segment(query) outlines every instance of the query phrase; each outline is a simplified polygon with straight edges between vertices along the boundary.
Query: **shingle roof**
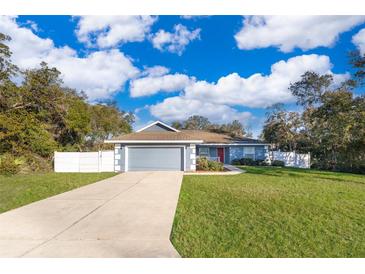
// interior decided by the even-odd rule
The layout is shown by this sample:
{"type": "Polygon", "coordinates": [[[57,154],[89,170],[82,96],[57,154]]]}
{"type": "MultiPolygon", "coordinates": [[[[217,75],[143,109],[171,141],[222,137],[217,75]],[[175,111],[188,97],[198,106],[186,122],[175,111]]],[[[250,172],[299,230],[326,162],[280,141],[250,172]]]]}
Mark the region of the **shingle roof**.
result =
{"type": "Polygon", "coordinates": [[[218,143],[222,144],[239,143],[250,143],[259,144],[264,142],[254,139],[244,137],[240,138],[234,138],[228,135],[199,130],[182,130],[178,132],[164,131],[144,131],[127,134],[114,137],[110,140],[119,141],[145,141],[149,140],[158,141],[158,140],[169,141],[169,140],[174,141],[182,140],[186,141],[191,140],[201,140],[205,143],[218,143]]]}

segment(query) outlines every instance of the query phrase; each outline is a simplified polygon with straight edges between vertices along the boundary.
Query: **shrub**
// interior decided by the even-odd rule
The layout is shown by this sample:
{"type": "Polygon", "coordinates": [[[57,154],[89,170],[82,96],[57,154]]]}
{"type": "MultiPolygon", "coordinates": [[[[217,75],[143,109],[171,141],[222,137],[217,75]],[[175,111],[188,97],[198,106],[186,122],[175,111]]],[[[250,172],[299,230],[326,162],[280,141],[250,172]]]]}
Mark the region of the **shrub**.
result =
{"type": "Polygon", "coordinates": [[[41,172],[51,171],[52,169],[52,162],[50,159],[41,157],[39,155],[32,153],[31,155],[30,153],[25,156],[25,165],[27,169],[31,172],[36,172],[43,171],[41,172]]]}
{"type": "Polygon", "coordinates": [[[208,159],[205,157],[199,157],[197,160],[197,170],[209,170],[208,159]]]}
{"type": "Polygon", "coordinates": [[[208,161],[208,166],[210,171],[223,171],[224,167],[223,169],[223,163],[215,161],[208,161]]]}
{"type": "Polygon", "coordinates": [[[254,160],[250,158],[241,158],[240,160],[240,164],[242,165],[253,166],[254,164],[254,160]]]}
{"type": "Polygon", "coordinates": [[[20,169],[20,167],[18,163],[16,163],[16,161],[15,157],[10,154],[7,154],[3,156],[0,161],[0,174],[3,175],[9,176],[12,175],[19,173],[20,169]]]}
{"type": "Polygon", "coordinates": [[[240,164],[240,159],[233,159],[231,162],[232,165],[240,165],[241,163],[240,164]]]}
{"type": "Polygon", "coordinates": [[[231,161],[231,164],[235,165],[239,165],[256,166],[268,166],[269,164],[264,160],[254,160],[251,158],[243,158],[239,159],[235,159],[231,161]]]}
{"type": "Polygon", "coordinates": [[[285,165],[284,161],[279,160],[275,160],[273,161],[272,161],[271,165],[273,166],[277,166],[284,167],[285,165]]]}
{"type": "Polygon", "coordinates": [[[263,160],[259,162],[259,166],[268,166],[271,165],[267,162],[263,160]]]}
{"type": "Polygon", "coordinates": [[[210,171],[223,171],[223,163],[218,162],[214,161],[211,161],[204,157],[201,157],[197,159],[197,170],[210,171]]]}

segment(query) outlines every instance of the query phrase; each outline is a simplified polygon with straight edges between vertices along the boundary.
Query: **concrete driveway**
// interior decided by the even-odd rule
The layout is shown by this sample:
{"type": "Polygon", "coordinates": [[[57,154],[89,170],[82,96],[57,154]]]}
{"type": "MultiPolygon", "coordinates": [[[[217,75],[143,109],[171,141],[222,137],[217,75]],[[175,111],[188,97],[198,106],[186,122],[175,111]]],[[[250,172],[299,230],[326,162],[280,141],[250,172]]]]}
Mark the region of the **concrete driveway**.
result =
{"type": "Polygon", "coordinates": [[[183,172],[159,172],[127,172],[105,180],[48,198],[17,209],[6,212],[0,215],[0,257],[179,257],[169,239],[183,175],[183,172]]]}

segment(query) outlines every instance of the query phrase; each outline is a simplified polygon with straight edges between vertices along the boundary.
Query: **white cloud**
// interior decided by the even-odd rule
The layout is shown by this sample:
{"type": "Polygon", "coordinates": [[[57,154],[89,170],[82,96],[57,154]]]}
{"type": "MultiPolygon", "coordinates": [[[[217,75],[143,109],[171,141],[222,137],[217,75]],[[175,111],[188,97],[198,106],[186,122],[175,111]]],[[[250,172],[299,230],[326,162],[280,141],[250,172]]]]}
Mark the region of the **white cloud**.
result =
{"type": "Polygon", "coordinates": [[[356,45],[360,52],[360,53],[364,55],[365,53],[365,27],[364,29],[360,30],[357,34],[352,37],[352,42],[356,45]]]}
{"type": "Polygon", "coordinates": [[[88,96],[90,100],[110,98],[115,92],[121,89],[127,80],[138,74],[138,69],[134,67],[130,59],[118,50],[100,51],[92,53],[84,57],[78,57],[76,51],[67,46],[61,47],[56,47],[51,39],[46,38],[42,38],[33,33],[31,29],[18,26],[14,17],[1,16],[0,19],[0,32],[10,35],[13,39],[8,44],[13,54],[12,59],[21,69],[36,68],[42,60],[46,62],[51,66],[55,66],[61,71],[65,85],[78,90],[83,90],[88,96]]]}
{"type": "Polygon", "coordinates": [[[218,104],[236,105],[250,107],[266,107],[275,103],[282,102],[292,102],[294,99],[288,88],[291,82],[299,80],[301,75],[310,70],[322,74],[333,74],[336,83],[341,82],[347,78],[348,74],[335,74],[331,73],[332,65],[328,56],[312,54],[293,57],[286,61],[282,60],[272,65],[270,74],[266,75],[258,73],[252,75],[246,78],[241,76],[237,73],[232,73],[226,76],[219,78],[217,82],[198,81],[193,77],[182,74],[165,74],[168,68],[162,67],[155,67],[146,69],[147,77],[135,79],[131,82],[131,93],[132,97],[146,96],[160,92],[170,92],[183,91],[182,95],[189,99],[195,99],[218,104]],[[153,75],[149,75],[151,71],[155,71],[153,75]]]}
{"type": "MultiPolygon", "coordinates": [[[[289,102],[293,101],[293,97],[288,89],[290,83],[299,80],[301,75],[309,70],[322,74],[328,73],[332,74],[331,70],[332,65],[328,56],[312,54],[310,55],[304,55],[291,58],[286,61],[279,61],[271,66],[271,73],[268,75],[263,75],[259,73],[254,74],[246,78],[242,77],[235,73],[222,77],[215,83],[211,83],[204,81],[199,81],[186,87],[184,96],[190,99],[195,99],[212,102],[217,104],[238,105],[250,107],[266,107],[279,102],[289,102]]],[[[338,81],[345,79],[347,75],[335,75],[335,79],[338,81]]]]}
{"type": "Polygon", "coordinates": [[[169,73],[170,69],[166,67],[158,65],[157,66],[149,67],[145,67],[143,72],[140,74],[143,76],[148,76],[155,77],[164,75],[169,73]]]}
{"type": "Polygon", "coordinates": [[[206,18],[211,16],[208,15],[183,15],[179,17],[186,20],[192,20],[190,19],[194,20],[202,18],[206,18]]]}
{"type": "Polygon", "coordinates": [[[40,31],[39,27],[35,22],[31,20],[27,20],[24,25],[27,26],[29,26],[34,32],[38,32],[40,31]]]}
{"type": "Polygon", "coordinates": [[[90,100],[109,98],[117,91],[122,88],[125,82],[136,75],[138,71],[132,64],[128,58],[121,52],[115,49],[108,51],[101,51],[93,53],[84,58],[79,58],[75,56],[62,56],[53,60],[54,56],[50,56],[46,59],[52,66],[56,66],[60,71],[64,72],[64,83],[79,90],[84,90],[87,94],[90,100]]]}
{"type": "Polygon", "coordinates": [[[236,119],[245,122],[251,119],[252,117],[251,113],[247,112],[240,112],[228,106],[223,105],[219,105],[204,101],[200,100],[188,99],[184,97],[180,97],[176,96],[165,99],[162,103],[150,106],[150,111],[152,115],[164,121],[169,122],[175,120],[183,120],[187,119],[190,115],[200,115],[208,118],[212,122],[220,123],[225,122],[230,122],[236,119]]]}
{"type": "Polygon", "coordinates": [[[149,32],[151,27],[158,17],[151,16],[97,16],[91,15],[89,16],[81,16],[78,23],[76,34],[80,42],[82,42],[89,46],[94,46],[95,44],[99,47],[103,48],[116,46],[121,43],[143,41],[149,32]]]}
{"type": "Polygon", "coordinates": [[[195,80],[183,74],[175,74],[171,74],[159,76],[149,76],[131,81],[130,86],[130,91],[131,97],[135,97],[146,96],[155,94],[159,92],[173,92],[183,90],[187,86],[191,84],[195,80]]]}
{"type": "Polygon", "coordinates": [[[243,22],[243,27],[235,36],[237,44],[240,49],[247,49],[264,48],[272,46],[277,47],[283,52],[289,52],[296,48],[300,48],[304,50],[312,49],[320,46],[329,47],[335,43],[340,33],[350,30],[353,27],[365,21],[365,16],[245,16],[243,22]]]}
{"type": "MultiPolygon", "coordinates": [[[[255,108],[259,108],[266,107],[279,102],[284,103],[293,102],[295,98],[293,97],[288,89],[290,83],[299,80],[301,75],[309,70],[322,74],[328,73],[333,75],[336,82],[340,82],[347,78],[348,74],[333,74],[331,71],[332,65],[328,56],[312,54],[313,55],[304,55],[291,58],[286,61],[279,61],[271,66],[271,72],[268,76],[257,73],[246,78],[242,77],[235,73],[222,77],[215,83],[210,83],[206,81],[194,81],[187,85],[180,96],[171,97],[166,99],[162,102],[149,107],[151,114],[159,118],[167,121],[176,120],[182,120],[192,115],[202,115],[208,117],[211,121],[224,122],[231,121],[235,119],[243,121],[251,117],[248,112],[240,112],[234,108],[240,106],[255,108]]],[[[159,89],[155,86],[155,90],[159,89]]]]}
{"type": "Polygon", "coordinates": [[[180,24],[174,25],[174,32],[167,32],[161,29],[156,33],[150,36],[151,42],[155,48],[161,51],[168,51],[172,53],[176,53],[179,55],[181,55],[185,49],[186,46],[192,41],[200,38],[200,29],[196,29],[191,31],[186,28],[186,26],[180,24]]]}
{"type": "Polygon", "coordinates": [[[194,15],[181,15],[183,16],[179,16],[183,19],[187,19],[188,20],[194,18],[194,15]]]}

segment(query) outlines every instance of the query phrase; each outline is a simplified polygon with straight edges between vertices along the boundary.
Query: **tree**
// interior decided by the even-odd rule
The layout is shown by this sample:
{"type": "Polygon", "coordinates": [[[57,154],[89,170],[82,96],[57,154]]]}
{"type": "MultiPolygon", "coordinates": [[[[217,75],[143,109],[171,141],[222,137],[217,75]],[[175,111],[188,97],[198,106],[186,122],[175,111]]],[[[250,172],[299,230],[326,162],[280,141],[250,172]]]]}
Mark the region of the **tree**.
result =
{"type": "Polygon", "coordinates": [[[17,74],[18,70],[17,66],[13,64],[10,60],[12,53],[9,48],[5,43],[11,40],[12,39],[8,36],[2,33],[0,33],[0,84],[4,82],[5,81],[9,81],[11,77],[11,76],[15,76],[17,74]]]}
{"type": "MultiPolygon", "coordinates": [[[[360,96],[354,97],[352,90],[354,86],[351,79],[342,83],[339,87],[335,87],[332,77],[326,75],[322,76],[312,73],[305,73],[299,81],[290,85],[290,89],[293,95],[296,96],[298,104],[303,106],[303,113],[299,118],[301,121],[300,132],[298,144],[303,140],[307,148],[312,154],[312,158],[318,167],[325,169],[365,172],[365,152],[365,100],[364,96],[360,96]]],[[[264,133],[265,137],[268,138],[281,133],[278,124],[284,127],[288,124],[288,120],[280,123],[271,123],[265,124],[264,133]]],[[[290,140],[290,136],[283,135],[275,139],[281,146],[288,140],[290,140]]],[[[289,115],[285,112],[281,116],[289,115]]]]}
{"type": "Polygon", "coordinates": [[[115,104],[107,105],[98,104],[90,106],[91,120],[91,130],[88,136],[89,142],[89,146],[96,146],[99,150],[103,145],[103,141],[113,135],[118,135],[124,133],[128,133],[132,131],[131,125],[134,121],[134,116],[132,113],[128,113],[121,111],[117,108],[115,104]]]}
{"type": "Polygon", "coordinates": [[[280,149],[286,151],[290,151],[303,150],[303,147],[299,147],[300,140],[303,140],[303,135],[302,124],[300,116],[297,112],[288,112],[284,109],[282,104],[277,104],[272,106],[266,114],[266,120],[265,120],[262,134],[262,138],[268,142],[274,145],[275,149],[280,149]]]}
{"type": "Polygon", "coordinates": [[[235,120],[230,123],[224,124],[211,124],[208,129],[209,131],[218,133],[227,134],[231,136],[232,137],[241,137],[246,136],[246,132],[244,127],[241,122],[237,121],[239,120],[235,120]]]}
{"type": "Polygon", "coordinates": [[[182,123],[178,121],[175,121],[171,123],[171,127],[172,127],[176,129],[182,129],[183,127],[182,123]]]}
{"type": "Polygon", "coordinates": [[[133,114],[119,110],[114,103],[102,105],[93,105],[88,102],[84,93],[64,86],[60,71],[42,62],[38,68],[21,71],[11,62],[11,52],[5,43],[11,38],[0,33],[0,154],[9,154],[16,157],[22,157],[32,170],[36,170],[43,163],[49,164],[54,150],[72,150],[76,151],[101,149],[103,140],[114,134],[119,134],[132,131],[131,125],[134,120],[133,114]],[[23,76],[23,82],[17,85],[12,81],[15,75],[23,76]]]}
{"type": "Polygon", "coordinates": [[[15,84],[11,81],[11,77],[17,75],[19,69],[11,61],[11,56],[12,54],[9,48],[5,43],[11,40],[10,37],[0,33],[0,111],[5,111],[12,107],[16,105],[19,100],[19,90],[15,84]]]}
{"type": "Polygon", "coordinates": [[[328,74],[324,75],[320,75],[312,71],[308,71],[301,76],[301,80],[290,84],[289,89],[293,95],[297,98],[297,103],[300,105],[310,107],[317,103],[320,103],[323,95],[332,83],[333,81],[333,76],[328,74]]]}
{"type": "Polygon", "coordinates": [[[14,155],[21,155],[29,153],[37,154],[43,157],[49,157],[59,146],[47,129],[47,125],[39,122],[35,117],[35,116],[22,110],[18,110],[14,115],[8,115],[4,113],[0,113],[0,154],[6,153],[10,153],[14,155]]]}
{"type": "Polygon", "coordinates": [[[202,116],[196,115],[192,115],[194,116],[190,116],[183,124],[183,128],[185,129],[196,130],[207,130],[211,124],[208,118],[202,116]]]}
{"type": "Polygon", "coordinates": [[[323,168],[329,168],[333,170],[340,169],[344,169],[348,166],[351,168],[364,160],[365,142],[365,137],[364,132],[365,124],[364,120],[365,116],[365,97],[353,98],[352,92],[347,90],[340,89],[335,91],[325,93],[322,100],[322,105],[317,108],[310,114],[312,122],[310,128],[313,138],[313,152],[318,159],[323,163],[323,168]]]}
{"type": "Polygon", "coordinates": [[[225,125],[225,129],[227,133],[228,133],[234,137],[241,137],[245,136],[245,130],[243,126],[238,120],[235,120],[231,122],[233,123],[229,123],[225,125]]]}
{"type": "Polygon", "coordinates": [[[221,124],[214,124],[209,121],[208,118],[201,116],[195,115],[190,117],[186,120],[182,122],[175,121],[171,124],[173,128],[179,129],[202,130],[223,134],[227,134],[233,137],[243,137],[248,135],[244,127],[240,121],[234,119],[231,123],[221,124]]]}
{"type": "Polygon", "coordinates": [[[361,86],[364,84],[365,76],[365,54],[362,55],[359,51],[353,51],[349,53],[350,63],[355,70],[354,77],[353,81],[352,79],[353,86],[361,86]]]}

